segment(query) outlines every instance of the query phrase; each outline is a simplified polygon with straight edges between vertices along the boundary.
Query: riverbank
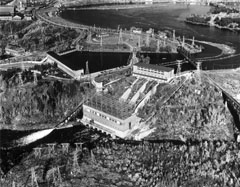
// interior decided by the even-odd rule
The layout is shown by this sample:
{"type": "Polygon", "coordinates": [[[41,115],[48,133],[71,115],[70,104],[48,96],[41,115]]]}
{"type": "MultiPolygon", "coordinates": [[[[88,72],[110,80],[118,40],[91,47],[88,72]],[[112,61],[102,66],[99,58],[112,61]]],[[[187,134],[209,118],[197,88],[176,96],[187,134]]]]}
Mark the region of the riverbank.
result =
{"type": "Polygon", "coordinates": [[[240,14],[239,10],[235,9],[232,7],[227,7],[226,5],[222,4],[216,4],[218,3],[211,5],[211,8],[207,14],[195,14],[195,13],[188,17],[186,17],[185,22],[191,24],[209,26],[213,26],[219,29],[223,30],[227,30],[235,32],[240,32],[240,14]]]}
{"type": "Polygon", "coordinates": [[[185,21],[186,23],[196,25],[206,26],[208,27],[213,26],[219,29],[223,30],[227,30],[240,33],[240,28],[232,28],[225,26],[221,26],[217,24],[213,23],[209,24],[211,23],[202,23],[194,21],[186,20],[185,21]]]}
{"type": "Polygon", "coordinates": [[[154,4],[127,4],[129,5],[115,4],[111,5],[111,4],[106,5],[90,6],[89,7],[81,6],[80,7],[76,6],[67,7],[66,9],[69,10],[115,10],[130,9],[134,9],[145,8],[158,7],[169,6],[173,3],[158,3],[154,4]]]}

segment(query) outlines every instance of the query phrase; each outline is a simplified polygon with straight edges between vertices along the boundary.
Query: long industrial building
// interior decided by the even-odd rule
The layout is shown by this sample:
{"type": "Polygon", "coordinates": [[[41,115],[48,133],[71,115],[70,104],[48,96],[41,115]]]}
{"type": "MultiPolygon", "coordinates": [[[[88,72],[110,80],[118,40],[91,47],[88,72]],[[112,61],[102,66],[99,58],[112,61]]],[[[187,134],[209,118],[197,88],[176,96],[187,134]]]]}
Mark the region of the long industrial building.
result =
{"type": "Polygon", "coordinates": [[[142,63],[138,63],[133,65],[133,75],[140,78],[145,78],[149,80],[154,80],[160,82],[167,82],[174,77],[174,69],[172,68],[162,66],[151,64],[142,63]]]}
{"type": "Polygon", "coordinates": [[[140,118],[135,115],[137,114],[133,114],[134,112],[134,107],[131,105],[125,102],[121,101],[121,102],[116,99],[102,95],[97,95],[92,98],[83,104],[83,111],[84,115],[83,120],[87,123],[95,127],[99,127],[99,129],[109,133],[109,134],[118,136],[123,138],[127,136],[128,132],[135,126],[133,125],[139,124],[140,118]]]}

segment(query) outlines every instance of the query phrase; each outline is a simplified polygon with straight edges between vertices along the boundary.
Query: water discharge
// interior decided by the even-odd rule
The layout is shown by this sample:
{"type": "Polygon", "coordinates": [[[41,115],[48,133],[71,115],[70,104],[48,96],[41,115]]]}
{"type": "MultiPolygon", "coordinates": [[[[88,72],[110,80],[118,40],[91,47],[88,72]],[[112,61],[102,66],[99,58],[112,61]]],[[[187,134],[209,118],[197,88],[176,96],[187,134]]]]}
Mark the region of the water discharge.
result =
{"type": "Polygon", "coordinates": [[[18,145],[19,146],[23,146],[36,142],[36,141],[41,139],[45,137],[51,133],[54,129],[45,129],[47,130],[42,130],[32,133],[31,134],[21,138],[16,141],[16,142],[18,145]]]}

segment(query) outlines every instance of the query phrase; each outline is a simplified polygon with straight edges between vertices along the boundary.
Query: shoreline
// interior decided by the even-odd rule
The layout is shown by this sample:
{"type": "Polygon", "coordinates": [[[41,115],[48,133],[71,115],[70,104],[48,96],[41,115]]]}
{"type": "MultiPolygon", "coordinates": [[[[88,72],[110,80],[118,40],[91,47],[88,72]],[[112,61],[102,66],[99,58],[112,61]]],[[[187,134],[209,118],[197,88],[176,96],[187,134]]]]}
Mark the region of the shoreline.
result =
{"type": "Polygon", "coordinates": [[[154,4],[136,4],[120,5],[122,4],[118,5],[116,4],[112,5],[110,4],[106,5],[94,6],[94,5],[89,7],[81,6],[73,6],[75,5],[68,7],[65,8],[68,10],[118,10],[131,9],[146,8],[157,7],[155,6],[160,7],[167,6],[173,3],[158,3],[154,4]]]}
{"type": "Polygon", "coordinates": [[[240,28],[234,28],[236,29],[222,26],[219,25],[214,23],[215,24],[205,23],[201,23],[193,21],[185,20],[184,22],[189,24],[196,25],[206,26],[209,27],[214,26],[214,27],[222,30],[226,30],[234,32],[240,33],[240,28]]]}

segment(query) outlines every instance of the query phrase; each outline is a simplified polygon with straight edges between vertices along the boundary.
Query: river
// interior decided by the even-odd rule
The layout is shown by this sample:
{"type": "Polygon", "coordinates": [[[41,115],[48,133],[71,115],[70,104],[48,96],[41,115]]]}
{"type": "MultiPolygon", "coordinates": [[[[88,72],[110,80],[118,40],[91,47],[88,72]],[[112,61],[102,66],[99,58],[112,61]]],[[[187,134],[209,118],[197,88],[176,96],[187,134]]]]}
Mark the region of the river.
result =
{"type": "MultiPolygon", "coordinates": [[[[222,30],[212,27],[207,27],[196,25],[191,25],[184,22],[186,17],[191,14],[205,14],[209,11],[210,7],[206,6],[197,5],[193,5],[188,7],[186,5],[178,4],[175,5],[171,4],[164,4],[161,6],[156,6],[143,8],[111,10],[66,10],[61,13],[61,16],[65,19],[73,22],[100,27],[112,28],[116,29],[119,24],[121,28],[126,28],[128,29],[133,26],[143,28],[143,30],[147,30],[152,27],[155,31],[162,30],[160,31],[169,30],[175,30],[177,36],[184,36],[188,38],[192,38],[194,36],[196,40],[207,41],[224,44],[228,45],[236,50],[235,57],[225,59],[211,60],[204,61],[203,65],[203,69],[213,69],[238,67],[240,63],[240,35],[236,33],[230,31],[222,30]]],[[[201,44],[205,47],[204,54],[205,57],[214,56],[218,55],[222,52],[218,49],[209,45],[201,44]]],[[[202,54],[196,57],[202,58],[204,56],[202,54]]]]}

